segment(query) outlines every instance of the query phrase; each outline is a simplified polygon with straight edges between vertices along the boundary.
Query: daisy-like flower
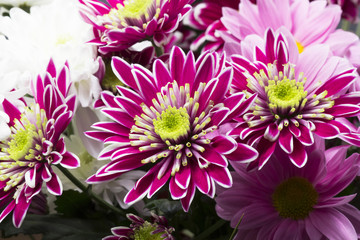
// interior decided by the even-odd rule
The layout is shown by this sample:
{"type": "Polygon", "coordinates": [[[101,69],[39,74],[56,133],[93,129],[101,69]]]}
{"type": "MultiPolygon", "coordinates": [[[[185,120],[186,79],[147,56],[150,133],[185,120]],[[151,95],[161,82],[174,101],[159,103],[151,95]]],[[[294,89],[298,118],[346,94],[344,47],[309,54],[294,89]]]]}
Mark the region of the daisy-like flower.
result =
{"type": "Polygon", "coordinates": [[[256,239],[270,239],[274,240],[283,239],[300,239],[304,240],[315,239],[341,239],[352,240],[358,239],[360,232],[360,211],[349,203],[356,195],[351,195],[335,197],[355,179],[360,167],[360,159],[357,153],[346,158],[347,146],[334,147],[325,151],[318,145],[319,149],[308,150],[309,158],[309,163],[302,168],[298,168],[291,164],[287,156],[281,150],[274,155],[272,161],[258,171],[249,172],[242,166],[236,163],[232,164],[236,170],[233,174],[234,183],[232,188],[221,191],[216,198],[216,211],[221,218],[231,221],[231,226],[235,227],[243,215],[243,217],[238,227],[238,231],[235,239],[251,240],[256,239]]]}
{"type": "MultiPolygon", "coordinates": [[[[246,53],[254,52],[254,59],[250,60],[240,55],[232,55],[231,62],[235,70],[232,92],[246,92],[251,94],[257,94],[257,99],[249,112],[243,115],[243,118],[239,118],[239,127],[232,132],[239,135],[241,139],[251,145],[255,144],[260,155],[256,162],[252,162],[249,167],[251,168],[257,165],[261,168],[268,160],[277,145],[288,154],[291,161],[298,167],[303,167],[307,161],[307,154],[304,147],[314,144],[314,134],[326,139],[338,137],[352,143],[345,135],[349,135],[352,131],[348,124],[343,122],[341,118],[359,115],[360,107],[359,92],[345,93],[356,77],[355,70],[345,59],[337,57],[330,57],[328,46],[320,45],[306,49],[302,54],[298,53],[295,41],[289,34],[287,38],[281,34],[275,35],[270,28],[266,35],[265,46],[251,46],[252,41],[243,41],[241,46],[246,53]]],[[[359,134],[352,134],[350,138],[359,138],[359,134]]]]}
{"type": "Polygon", "coordinates": [[[151,39],[157,46],[161,47],[167,40],[168,34],[174,32],[177,28],[179,23],[187,12],[191,9],[190,5],[194,0],[181,0],[177,1],[161,0],[113,0],[109,1],[109,6],[97,0],[79,0],[84,6],[82,10],[82,14],[85,20],[94,25],[94,28],[100,32],[99,36],[91,41],[99,46],[99,52],[104,54],[129,48],[136,43],[146,39],[151,39]]]}
{"type": "Polygon", "coordinates": [[[111,159],[111,162],[99,169],[96,174],[88,179],[89,183],[94,183],[111,179],[117,177],[123,173],[146,165],[151,167],[143,177],[138,180],[135,186],[125,197],[125,203],[133,203],[143,198],[146,194],[150,198],[170,179],[169,187],[172,199],[181,199],[184,210],[188,210],[197,188],[203,193],[213,197],[215,192],[215,182],[225,187],[230,187],[232,183],[227,166],[227,159],[233,159],[243,162],[249,162],[257,158],[258,154],[253,148],[244,144],[239,144],[232,138],[224,134],[232,127],[229,125],[233,118],[246,111],[253,102],[254,97],[245,100],[245,93],[239,93],[227,96],[233,74],[232,68],[225,68],[225,56],[220,56],[216,53],[204,53],[196,62],[192,51],[185,55],[179,47],[174,47],[170,54],[168,67],[158,58],[154,63],[152,72],[139,65],[130,65],[120,58],[113,58],[112,66],[115,73],[121,81],[133,89],[117,86],[120,96],[115,96],[107,92],[103,92],[101,98],[105,105],[102,112],[116,122],[102,122],[92,125],[96,130],[87,132],[88,136],[106,143],[107,144],[98,159],[111,159]]]}
{"type": "Polygon", "coordinates": [[[0,17],[0,32],[5,35],[0,37],[0,70],[1,68],[0,79],[1,82],[11,79],[10,82],[15,82],[15,89],[28,88],[30,80],[36,77],[38,73],[45,71],[50,58],[52,58],[59,71],[66,60],[68,62],[71,76],[72,86],[72,91],[76,91],[77,99],[83,107],[91,105],[93,100],[98,98],[101,91],[100,80],[97,76],[101,59],[97,55],[96,47],[86,43],[91,40],[94,36],[92,25],[85,23],[81,17],[79,11],[81,4],[74,0],[54,0],[52,3],[44,5],[31,7],[29,13],[17,8],[12,8],[7,17],[0,17]],[[32,56],[37,56],[35,61],[32,56]]]}
{"type": "Polygon", "coordinates": [[[0,5],[9,5],[14,7],[25,6],[43,5],[47,4],[52,2],[54,0],[0,0],[0,5]]]}
{"type": "Polygon", "coordinates": [[[143,219],[133,214],[126,214],[127,218],[132,222],[130,227],[115,227],[111,229],[113,235],[105,237],[103,240],[140,240],[144,239],[161,240],[174,240],[174,237],[170,234],[176,230],[172,227],[168,226],[168,223],[166,218],[162,216],[159,216],[151,212],[152,218],[150,222],[143,219]]]}
{"type": "Polygon", "coordinates": [[[69,96],[68,93],[69,88],[68,67],[66,66],[57,74],[54,63],[50,61],[46,74],[43,78],[39,76],[33,86],[33,91],[35,102],[27,106],[22,112],[6,99],[2,104],[5,112],[9,115],[10,119],[9,124],[11,128],[11,134],[6,141],[1,141],[0,166],[0,207],[4,208],[0,216],[0,222],[13,210],[13,222],[16,227],[20,226],[26,214],[32,198],[40,192],[44,182],[48,190],[51,194],[58,195],[62,195],[62,186],[59,178],[52,169],[52,166],[59,164],[64,167],[69,168],[75,168],[79,166],[79,159],[74,155],[66,150],[64,140],[60,135],[65,129],[71,120],[73,114],[75,102],[75,95],[69,96]]]}
{"type": "MultiPolygon", "coordinates": [[[[268,28],[272,28],[275,31],[283,27],[289,30],[295,38],[299,52],[310,46],[317,44],[325,44],[329,45],[333,54],[337,56],[346,57],[349,55],[350,48],[357,48],[350,51],[360,51],[358,46],[359,38],[353,33],[346,31],[340,29],[336,30],[341,18],[341,8],[337,5],[332,4],[327,5],[328,1],[320,0],[309,2],[309,0],[258,0],[255,6],[250,0],[242,0],[239,5],[239,11],[226,7],[223,8],[223,16],[221,20],[225,27],[229,31],[223,33],[224,40],[232,42],[234,38],[237,42],[244,40],[247,35],[254,34],[263,37],[268,28]]],[[[360,59],[350,58],[356,66],[360,66],[360,59]]]]}

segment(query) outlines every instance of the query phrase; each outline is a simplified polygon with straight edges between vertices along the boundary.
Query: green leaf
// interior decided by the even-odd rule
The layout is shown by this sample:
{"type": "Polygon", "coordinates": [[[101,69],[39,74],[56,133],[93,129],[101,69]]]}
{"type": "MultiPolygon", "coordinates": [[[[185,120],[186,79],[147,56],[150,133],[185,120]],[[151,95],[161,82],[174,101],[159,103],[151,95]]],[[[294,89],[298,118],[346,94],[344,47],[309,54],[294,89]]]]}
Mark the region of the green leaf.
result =
{"type": "Polygon", "coordinates": [[[0,229],[2,233],[2,237],[10,237],[22,233],[26,235],[35,234],[43,234],[43,240],[97,240],[102,238],[111,234],[110,230],[113,225],[106,219],[97,220],[93,219],[89,220],[90,219],[63,218],[58,215],[34,215],[28,214],[20,229],[16,228],[12,225],[12,221],[9,218],[0,225],[0,229]]]}
{"type": "Polygon", "coordinates": [[[56,208],[55,209],[57,212],[65,217],[72,217],[87,218],[94,213],[94,205],[87,193],[83,192],[79,192],[74,190],[65,190],[62,195],[58,197],[55,201],[56,208]]]}

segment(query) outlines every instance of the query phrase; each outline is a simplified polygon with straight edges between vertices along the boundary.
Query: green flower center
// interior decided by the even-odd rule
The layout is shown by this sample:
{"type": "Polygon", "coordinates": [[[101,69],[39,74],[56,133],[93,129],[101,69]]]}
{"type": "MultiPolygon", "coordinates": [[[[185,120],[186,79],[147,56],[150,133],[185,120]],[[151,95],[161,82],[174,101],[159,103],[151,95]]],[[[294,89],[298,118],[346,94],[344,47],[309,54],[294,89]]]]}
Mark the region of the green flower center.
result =
{"type": "Polygon", "coordinates": [[[186,109],[182,107],[178,108],[169,106],[164,112],[163,110],[161,114],[157,113],[157,119],[153,119],[153,123],[155,132],[160,136],[162,140],[173,140],[177,141],[181,137],[187,135],[190,128],[189,116],[186,109]]]}
{"type": "Polygon", "coordinates": [[[163,240],[164,238],[160,236],[165,232],[155,233],[157,234],[153,234],[151,233],[157,229],[157,228],[156,224],[152,225],[152,224],[146,221],[142,226],[134,230],[134,234],[131,239],[138,240],[163,240]]]}
{"type": "Polygon", "coordinates": [[[308,92],[304,91],[303,83],[295,80],[290,80],[285,77],[281,80],[269,80],[268,85],[264,88],[267,93],[270,107],[291,108],[299,106],[303,98],[307,97],[307,93],[308,92]]]}
{"type": "Polygon", "coordinates": [[[154,0],[124,0],[123,5],[119,3],[116,7],[118,8],[116,9],[112,9],[109,14],[112,15],[116,16],[120,19],[128,18],[133,19],[138,19],[142,16],[146,16],[146,19],[149,18],[148,10],[151,5],[152,5],[154,0]]]}
{"type": "Polygon", "coordinates": [[[12,134],[10,138],[11,138],[10,142],[8,143],[9,147],[7,151],[11,159],[17,161],[22,158],[25,157],[31,148],[33,147],[34,143],[33,139],[36,134],[36,127],[32,124],[28,122],[28,123],[24,125],[24,128],[18,129],[16,133],[12,134]]]}
{"type": "Polygon", "coordinates": [[[307,179],[300,177],[292,177],[283,182],[279,185],[277,187],[272,195],[272,199],[273,205],[278,212],[281,217],[286,218],[290,218],[296,220],[302,219],[306,218],[313,209],[313,207],[317,202],[318,198],[318,194],[311,183],[307,179]]]}

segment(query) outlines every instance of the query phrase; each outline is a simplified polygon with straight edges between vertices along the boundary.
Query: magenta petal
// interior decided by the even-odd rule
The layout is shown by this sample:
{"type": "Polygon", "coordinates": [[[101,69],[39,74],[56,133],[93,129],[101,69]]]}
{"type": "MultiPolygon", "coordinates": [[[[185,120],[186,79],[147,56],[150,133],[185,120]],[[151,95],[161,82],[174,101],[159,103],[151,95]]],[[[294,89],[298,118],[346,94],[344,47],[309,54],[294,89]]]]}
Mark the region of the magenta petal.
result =
{"type": "MultiPolygon", "coordinates": [[[[170,180],[169,187],[170,193],[173,199],[175,200],[183,198],[186,194],[187,192],[187,188],[183,188],[179,187],[177,183],[176,183],[174,178],[171,178],[170,180]]],[[[190,178],[189,179],[190,181],[190,178]]]]}
{"type": "Polygon", "coordinates": [[[210,179],[208,174],[205,169],[201,169],[199,166],[195,165],[194,164],[191,168],[192,180],[197,187],[202,193],[207,194],[210,190],[210,179]]]}
{"type": "Polygon", "coordinates": [[[14,125],[14,120],[16,119],[20,119],[21,113],[18,109],[17,107],[16,107],[5,98],[2,103],[4,111],[9,116],[10,120],[9,125],[12,126],[14,125]]]}
{"type": "Polygon", "coordinates": [[[63,158],[60,163],[62,167],[73,169],[71,168],[76,168],[80,166],[80,159],[74,154],[70,152],[66,152],[63,156],[63,158]]]}
{"type": "Polygon", "coordinates": [[[223,167],[221,167],[214,165],[209,165],[207,169],[207,171],[212,179],[214,179],[217,183],[223,187],[227,188],[232,186],[232,178],[230,173],[228,169],[223,167]]]}
{"type": "Polygon", "coordinates": [[[192,87],[192,89],[197,89],[200,83],[207,83],[212,79],[214,68],[214,58],[211,54],[207,54],[204,58],[200,65],[194,80],[194,84],[192,87]]]}
{"type": "Polygon", "coordinates": [[[41,177],[42,175],[42,180],[46,182],[47,182],[51,179],[52,175],[48,167],[47,166],[43,166],[45,167],[42,169],[41,177]]]}
{"type": "Polygon", "coordinates": [[[0,215],[0,224],[8,214],[14,209],[15,205],[15,200],[12,200],[6,207],[2,212],[0,215]]]}
{"type": "Polygon", "coordinates": [[[219,166],[226,167],[227,167],[228,164],[226,158],[221,154],[220,154],[212,149],[213,148],[205,148],[205,151],[201,154],[202,158],[211,163],[219,166]]]}
{"type": "Polygon", "coordinates": [[[292,163],[296,166],[300,168],[304,166],[306,164],[308,157],[304,147],[298,140],[294,139],[294,148],[293,152],[289,155],[289,157],[292,163]]]}
{"type": "Polygon", "coordinates": [[[232,138],[227,136],[217,136],[211,140],[211,147],[215,149],[218,153],[224,154],[228,154],[235,150],[236,149],[238,145],[236,141],[232,138]]]}
{"type": "Polygon", "coordinates": [[[333,138],[337,136],[340,133],[338,128],[330,124],[321,122],[314,122],[316,128],[314,132],[315,133],[319,136],[323,138],[333,138]]]}
{"type": "Polygon", "coordinates": [[[171,174],[171,171],[167,170],[163,176],[160,179],[157,177],[154,178],[152,183],[150,189],[149,188],[148,198],[151,198],[161,187],[165,185],[165,184],[168,180],[171,174]]]}
{"type": "Polygon", "coordinates": [[[189,209],[192,201],[194,197],[195,193],[195,185],[191,182],[188,189],[187,193],[185,197],[181,199],[182,206],[184,210],[184,211],[188,212],[189,209]]]}
{"type": "Polygon", "coordinates": [[[187,83],[191,83],[194,78],[195,78],[196,72],[195,65],[195,61],[194,54],[190,51],[186,57],[184,65],[183,75],[182,78],[182,82],[179,83],[179,85],[184,85],[187,83]]]}
{"type": "Polygon", "coordinates": [[[158,92],[156,87],[151,79],[145,75],[142,71],[135,69],[133,69],[132,72],[134,76],[140,93],[144,93],[142,97],[148,102],[151,102],[153,98],[156,98],[156,93],[158,92]]]}
{"type": "Polygon", "coordinates": [[[145,196],[149,190],[153,181],[156,176],[156,174],[152,171],[150,169],[150,171],[137,181],[135,187],[129,191],[125,197],[124,202],[127,203],[134,203],[145,197],[145,196]]]}
{"type": "Polygon", "coordinates": [[[301,132],[299,137],[297,138],[303,145],[308,146],[312,145],[314,142],[313,134],[312,134],[311,130],[303,125],[301,125],[300,124],[299,129],[301,132]]]}
{"type": "Polygon", "coordinates": [[[21,225],[26,215],[26,214],[31,202],[31,200],[26,200],[25,197],[21,197],[20,195],[18,202],[15,207],[14,209],[13,216],[13,223],[15,227],[19,228],[21,225]]]}
{"type": "Polygon", "coordinates": [[[325,97],[333,96],[334,95],[340,91],[347,88],[355,79],[356,74],[350,73],[347,74],[342,73],[338,75],[333,77],[325,82],[320,88],[316,90],[315,94],[320,94],[325,91],[327,91],[327,95],[325,97]]]}
{"type": "Polygon", "coordinates": [[[353,116],[359,112],[360,110],[360,106],[355,105],[351,104],[338,104],[340,105],[336,105],[331,108],[326,110],[326,113],[330,114],[335,117],[349,117],[353,116]]]}
{"type": "Polygon", "coordinates": [[[278,124],[272,123],[266,128],[264,135],[264,139],[265,138],[268,140],[273,142],[273,141],[277,140],[278,136],[279,136],[280,132],[277,125],[278,124]]]}
{"type": "Polygon", "coordinates": [[[275,150],[276,142],[270,142],[264,138],[260,140],[256,148],[258,152],[259,155],[258,160],[258,164],[260,170],[267,162],[275,150]]]}
{"type": "Polygon", "coordinates": [[[131,100],[124,97],[118,96],[120,97],[116,97],[115,100],[121,107],[123,111],[124,110],[126,112],[133,118],[137,115],[141,115],[142,113],[142,108],[135,102],[131,100]]]}
{"type": "Polygon", "coordinates": [[[187,189],[188,185],[189,186],[191,175],[191,171],[189,166],[188,165],[184,167],[181,167],[179,171],[179,172],[176,173],[174,179],[176,184],[183,189],[187,189]]]}
{"type": "Polygon", "coordinates": [[[154,62],[153,66],[153,70],[155,78],[156,82],[157,80],[158,89],[173,81],[172,77],[171,76],[164,63],[158,59],[154,62]]]}
{"type": "Polygon", "coordinates": [[[259,152],[252,147],[248,145],[240,143],[238,143],[236,150],[231,153],[226,155],[226,157],[230,160],[238,162],[247,163],[253,161],[258,158],[260,152],[259,152]]]}
{"type": "Polygon", "coordinates": [[[137,85],[131,71],[132,67],[124,60],[118,57],[113,57],[112,60],[111,65],[114,73],[124,84],[129,86],[134,89],[137,90],[137,85]]]}
{"type": "Polygon", "coordinates": [[[176,47],[173,47],[171,52],[170,55],[169,64],[170,62],[170,69],[171,75],[173,80],[176,80],[179,84],[180,86],[180,83],[183,83],[182,75],[183,73],[183,68],[185,60],[185,55],[183,51],[178,47],[174,46],[176,47]]]}
{"type": "Polygon", "coordinates": [[[63,190],[60,178],[55,174],[53,172],[53,175],[50,181],[47,182],[46,185],[49,192],[54,195],[61,195],[63,190]]]}
{"type": "Polygon", "coordinates": [[[119,172],[121,173],[115,173],[103,176],[97,176],[96,174],[92,176],[89,177],[86,181],[87,183],[92,184],[100,183],[108,181],[115,179],[123,174],[123,172],[119,172]]]}
{"type": "Polygon", "coordinates": [[[290,132],[288,128],[284,128],[281,132],[279,139],[279,145],[283,150],[285,152],[289,154],[293,152],[293,136],[291,132],[290,132]]]}

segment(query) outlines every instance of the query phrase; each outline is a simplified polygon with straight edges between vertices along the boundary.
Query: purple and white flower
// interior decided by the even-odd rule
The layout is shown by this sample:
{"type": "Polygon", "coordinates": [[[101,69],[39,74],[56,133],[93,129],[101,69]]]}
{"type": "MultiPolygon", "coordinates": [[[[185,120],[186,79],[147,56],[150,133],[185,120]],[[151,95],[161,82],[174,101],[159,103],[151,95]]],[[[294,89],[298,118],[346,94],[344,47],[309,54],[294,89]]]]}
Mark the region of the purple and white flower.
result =
{"type": "Polygon", "coordinates": [[[4,111],[10,118],[9,124],[11,131],[10,136],[5,140],[0,142],[1,149],[0,158],[0,207],[5,207],[0,215],[0,222],[13,210],[13,222],[16,227],[20,226],[25,216],[31,202],[31,199],[41,191],[43,183],[45,183],[48,191],[54,195],[62,195],[62,185],[59,178],[52,169],[52,165],[60,165],[67,168],[75,168],[79,166],[79,158],[66,150],[64,140],[61,136],[62,133],[70,122],[72,118],[76,100],[74,95],[69,95],[69,75],[68,66],[64,66],[58,73],[52,60],[48,64],[47,72],[44,77],[39,76],[33,83],[32,92],[35,100],[32,104],[28,104],[22,112],[14,105],[6,99],[2,103],[4,111]]]}
{"type": "Polygon", "coordinates": [[[169,187],[172,198],[181,200],[184,210],[188,210],[193,199],[196,188],[202,193],[213,197],[215,192],[215,182],[225,187],[230,187],[232,183],[228,168],[228,159],[243,162],[250,162],[256,159],[258,154],[253,148],[245,144],[240,144],[225,134],[231,127],[232,118],[246,112],[253,102],[254,97],[246,99],[244,93],[237,93],[227,97],[233,75],[232,69],[225,66],[225,56],[220,56],[216,53],[204,53],[196,61],[192,52],[185,55],[183,51],[175,46],[170,54],[169,67],[159,59],[155,61],[152,72],[139,65],[130,65],[122,59],[115,57],[112,63],[113,70],[122,83],[131,88],[117,86],[120,96],[115,96],[109,92],[103,91],[101,98],[105,106],[101,111],[115,122],[102,122],[92,125],[96,130],[87,132],[88,136],[102,141],[107,145],[100,155],[99,159],[111,159],[111,162],[99,169],[96,174],[88,179],[89,183],[100,182],[115,178],[128,171],[146,166],[150,167],[146,174],[138,180],[134,188],[125,197],[125,203],[134,203],[147,195],[150,199],[170,178],[169,187]]]}

